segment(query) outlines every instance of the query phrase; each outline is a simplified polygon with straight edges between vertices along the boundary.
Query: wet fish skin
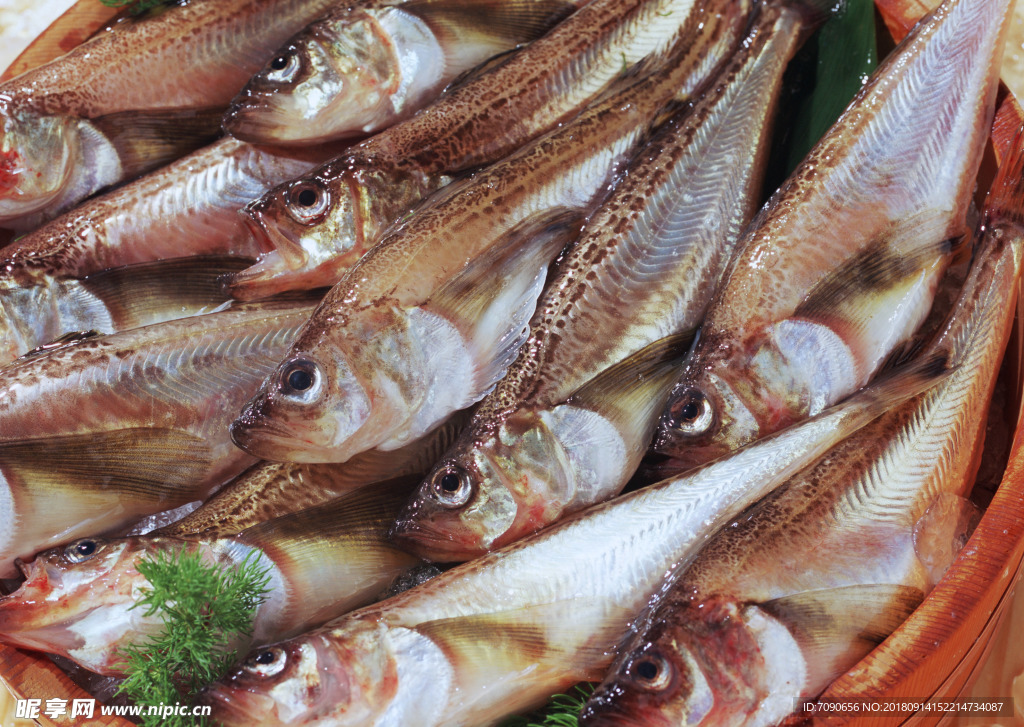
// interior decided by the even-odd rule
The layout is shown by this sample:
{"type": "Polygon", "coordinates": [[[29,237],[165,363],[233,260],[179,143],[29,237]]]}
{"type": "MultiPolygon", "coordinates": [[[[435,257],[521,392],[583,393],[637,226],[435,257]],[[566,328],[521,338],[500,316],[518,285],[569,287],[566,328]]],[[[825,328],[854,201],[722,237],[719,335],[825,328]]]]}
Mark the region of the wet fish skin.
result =
{"type": "Polygon", "coordinates": [[[110,335],[86,338],[36,356],[21,359],[0,370],[0,572],[13,573],[12,558],[29,556],[44,548],[123,525],[134,519],[206,497],[211,490],[253,463],[253,459],[230,444],[227,428],[231,416],[281,356],[311,311],[310,303],[294,301],[256,307],[248,306],[110,335]],[[112,496],[119,506],[111,509],[112,496]]]}
{"type": "Polygon", "coordinates": [[[865,392],[820,417],[743,450],[720,462],[599,506],[500,551],[462,565],[389,600],[361,610],[303,636],[255,652],[244,664],[205,691],[199,701],[213,706],[213,717],[225,724],[281,724],[302,720],[312,724],[400,724],[414,713],[417,724],[490,724],[500,716],[544,700],[551,692],[605,665],[630,616],[641,608],[667,570],[688,559],[696,541],[771,488],[776,478],[785,479],[855,428],[876,415],[884,402],[916,393],[934,373],[901,381],[902,392],[865,392]]]}
{"type": "Polygon", "coordinates": [[[963,235],[966,213],[993,108],[998,64],[1005,31],[1004,4],[945,4],[882,65],[833,128],[775,196],[745,236],[744,250],[711,308],[693,357],[665,413],[654,449],[677,458],[682,466],[696,465],[828,405],[865,382],[880,362],[923,320],[948,255],[949,243],[963,235]],[[840,277],[827,278],[836,260],[858,260],[867,271],[858,286],[841,287],[840,277]],[[885,296],[905,296],[899,308],[882,305],[885,296]],[[798,363],[813,355],[818,364],[813,371],[803,370],[798,363]],[[870,270],[885,254],[894,258],[889,268],[870,270]],[[970,39],[959,31],[971,27],[970,39]]]}
{"type": "Polygon", "coordinates": [[[270,597],[256,610],[252,635],[233,647],[241,649],[294,635],[371,601],[398,576],[422,561],[393,547],[385,538],[387,526],[415,482],[408,477],[379,483],[314,507],[252,526],[233,536],[194,535],[182,539],[159,534],[120,539],[85,538],[39,554],[32,562],[19,564],[27,579],[17,591],[0,599],[0,641],[61,655],[98,674],[124,676],[123,648],[130,644],[141,644],[164,628],[161,616],[146,616],[143,609],[134,608],[148,584],[138,571],[138,563],[183,552],[201,553],[203,561],[231,568],[248,557],[270,572],[270,597]]]}
{"type": "Polygon", "coordinates": [[[816,12],[763,7],[750,37],[694,109],[676,112],[635,157],[609,199],[591,216],[580,240],[563,256],[531,322],[531,335],[507,375],[485,399],[461,440],[441,459],[400,516],[392,535],[428,560],[463,561],[516,540],[569,513],[617,494],[632,474],[653,434],[659,410],[693,339],[685,335],[678,355],[658,367],[640,351],[662,335],[696,329],[745,223],[752,217],[760,187],[764,140],[773,103],[788,57],[798,46],[798,37],[817,21],[816,12]]]}
{"type": "Polygon", "coordinates": [[[120,23],[58,58],[0,85],[0,224],[37,225],[41,214],[50,218],[99,189],[152,168],[155,163],[179,156],[216,136],[219,110],[210,115],[205,110],[223,108],[278,45],[331,5],[327,0],[232,0],[213,2],[206,1],[183,4],[146,19],[120,23]],[[272,12],[275,23],[266,22],[272,12]]]}
{"type": "Polygon", "coordinates": [[[945,382],[881,416],[767,497],[712,540],[637,628],[584,712],[581,723],[590,726],[630,724],[761,724],[756,715],[784,705],[765,706],[780,695],[790,701],[811,699],[895,629],[940,579],[971,531],[970,516],[978,508],[964,500],[974,476],[1001,355],[1009,337],[1024,256],[1024,137],[1022,133],[995,183],[978,234],[980,238],[973,267],[946,324],[925,355],[948,355],[953,368],[945,382]],[[733,651],[725,637],[752,642],[769,628],[776,630],[773,649],[764,643],[733,651]],[[752,627],[753,618],[772,621],[774,626],[752,627]],[[791,667],[787,680],[777,676],[791,667]]]}
{"type": "MultiPolygon", "coordinates": [[[[479,265],[482,258],[515,243],[531,253],[503,261],[506,282],[535,269],[526,265],[548,264],[557,252],[546,235],[532,238],[519,227],[543,222],[538,217],[565,208],[584,209],[625,159],[665,105],[694,82],[692,66],[680,61],[694,52],[689,42],[679,41],[662,72],[647,74],[591,107],[574,120],[513,155],[443,190],[400,223],[331,290],[282,364],[232,426],[232,436],[239,447],[266,459],[292,461],[339,461],[370,447],[390,448],[421,435],[434,419],[478,401],[511,364],[541,289],[535,286],[512,306],[513,318],[495,312],[483,325],[465,311],[502,290],[482,282],[495,279],[495,268],[479,265]],[[455,271],[478,284],[455,295],[444,287],[455,285],[455,271]],[[298,389],[292,383],[293,375],[304,385],[298,389]]],[[[714,26],[706,28],[718,46],[737,43],[747,9],[731,5],[714,26]]]]}
{"type": "MultiPolygon", "coordinates": [[[[698,69],[693,78],[703,78],[733,46],[724,36],[735,21],[735,14],[749,12],[749,2],[729,6],[721,14],[688,0],[591,0],[557,27],[525,49],[446,94],[413,117],[382,131],[313,173],[269,192],[251,214],[253,234],[281,248],[250,272],[239,275],[231,291],[240,299],[252,299],[295,285],[334,285],[357,258],[379,240],[378,234],[428,194],[451,181],[451,175],[500,160],[537,137],[572,118],[620,78],[624,69],[663,53],[680,37],[693,38],[692,52],[687,61],[698,69]]],[[[681,92],[693,92],[696,80],[681,92]]]]}
{"type": "MultiPolygon", "coordinates": [[[[4,248],[0,255],[0,361],[7,361],[70,330],[116,330],[107,318],[118,316],[82,278],[107,269],[187,255],[233,255],[257,258],[262,248],[247,235],[236,211],[282,180],[309,169],[336,151],[336,147],[320,147],[296,151],[253,146],[226,138],[131,183],[86,202],[4,248]]],[[[122,296],[125,311],[139,307],[129,296],[122,296]]],[[[156,278],[172,275],[170,268],[156,278]]],[[[134,325],[144,325],[136,318],[134,325]]]]}
{"type": "Polygon", "coordinates": [[[572,2],[527,0],[511,3],[428,0],[408,0],[400,4],[384,0],[337,9],[290,40],[247,85],[233,101],[223,123],[227,133],[253,143],[306,143],[371,134],[403,119],[433,100],[449,82],[491,57],[537,38],[576,8],[572,2]]]}

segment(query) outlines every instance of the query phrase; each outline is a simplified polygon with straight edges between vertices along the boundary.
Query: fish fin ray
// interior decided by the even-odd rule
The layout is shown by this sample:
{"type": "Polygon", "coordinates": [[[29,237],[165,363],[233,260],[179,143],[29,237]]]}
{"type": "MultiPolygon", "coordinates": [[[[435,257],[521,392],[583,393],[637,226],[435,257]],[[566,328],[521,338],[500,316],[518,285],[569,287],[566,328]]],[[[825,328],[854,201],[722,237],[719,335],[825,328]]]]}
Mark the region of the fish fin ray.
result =
{"type": "Polygon", "coordinates": [[[404,3],[401,8],[418,16],[430,25],[433,30],[444,38],[457,41],[468,36],[495,37],[500,45],[526,43],[541,36],[556,23],[568,16],[577,6],[566,0],[513,0],[506,2],[485,1],[469,4],[456,0],[450,3],[428,0],[423,2],[404,3]]]}
{"type": "Polygon", "coordinates": [[[117,150],[126,178],[130,178],[170,162],[214,140],[220,132],[223,113],[221,108],[175,110],[125,111],[91,119],[95,127],[104,134],[117,150]]]}

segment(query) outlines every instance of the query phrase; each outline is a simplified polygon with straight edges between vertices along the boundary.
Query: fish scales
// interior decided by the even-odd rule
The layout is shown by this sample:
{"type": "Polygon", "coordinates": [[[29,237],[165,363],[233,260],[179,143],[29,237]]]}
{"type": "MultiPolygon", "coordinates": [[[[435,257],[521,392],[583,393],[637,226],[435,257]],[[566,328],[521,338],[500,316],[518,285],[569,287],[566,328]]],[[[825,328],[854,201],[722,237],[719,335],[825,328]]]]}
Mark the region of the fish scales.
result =
{"type": "MultiPolygon", "coordinates": [[[[203,701],[213,705],[216,718],[228,724],[273,724],[299,719],[322,724],[384,724],[418,704],[421,724],[489,724],[501,715],[540,701],[575,678],[607,663],[628,617],[645,603],[666,571],[690,557],[691,549],[707,532],[772,487],[772,482],[790,476],[841,437],[877,414],[881,399],[890,400],[890,391],[867,393],[819,417],[693,473],[629,495],[553,526],[539,535],[451,570],[420,586],[298,638],[257,653],[253,660],[208,690],[203,701]],[[497,623],[515,635],[519,625],[538,630],[517,646],[492,652],[478,652],[465,639],[493,639],[497,623]],[[474,667],[485,669],[489,678],[483,693],[463,691],[463,685],[473,681],[474,667]],[[540,655],[542,666],[528,669],[513,653],[523,650],[540,655]],[[457,626],[462,617],[493,626],[480,632],[457,626]],[[424,660],[432,663],[430,685],[422,679],[424,660]],[[558,619],[522,623],[523,619],[553,614],[558,619]],[[381,669],[390,674],[383,689],[381,669]],[[407,656],[417,661],[414,669],[404,661],[407,656]],[[528,675],[539,672],[538,682],[528,675]]],[[[896,398],[920,391],[920,380],[896,398]]]]}
{"type": "Polygon", "coordinates": [[[1020,176],[1024,154],[1024,134],[1016,139],[1015,158],[1001,169],[978,233],[980,242],[974,264],[945,326],[923,355],[947,357],[952,370],[938,385],[888,412],[835,447],[715,536],[639,625],[585,711],[584,725],[677,724],[682,713],[693,724],[765,724],[754,717],[772,693],[783,692],[801,700],[813,698],[839,673],[849,668],[907,616],[905,594],[917,593],[911,608],[933,587],[969,535],[972,506],[964,501],[974,476],[1000,360],[1009,337],[1024,253],[1024,181],[1020,176]],[[744,660],[750,670],[738,682],[725,686],[715,670],[727,671],[728,656],[709,647],[706,655],[695,658],[680,656],[701,638],[681,637],[680,632],[704,633],[725,623],[717,616],[701,624],[713,601],[736,603],[737,611],[753,605],[772,612],[770,604],[809,593],[823,594],[836,592],[825,616],[836,624],[850,622],[857,633],[879,632],[861,646],[834,627],[829,640],[845,649],[829,660],[803,646],[797,626],[779,617],[799,646],[778,656],[760,644],[764,664],[744,660]],[[845,614],[841,603],[856,593],[876,593],[869,600],[888,617],[888,627],[869,623],[874,614],[845,614]],[[776,678],[783,662],[806,663],[803,676],[786,685],[776,678]],[[711,684],[711,699],[705,699],[696,684],[711,684]],[[755,679],[772,674],[761,687],[755,679]],[[690,669],[699,675],[677,676],[690,669]]]}

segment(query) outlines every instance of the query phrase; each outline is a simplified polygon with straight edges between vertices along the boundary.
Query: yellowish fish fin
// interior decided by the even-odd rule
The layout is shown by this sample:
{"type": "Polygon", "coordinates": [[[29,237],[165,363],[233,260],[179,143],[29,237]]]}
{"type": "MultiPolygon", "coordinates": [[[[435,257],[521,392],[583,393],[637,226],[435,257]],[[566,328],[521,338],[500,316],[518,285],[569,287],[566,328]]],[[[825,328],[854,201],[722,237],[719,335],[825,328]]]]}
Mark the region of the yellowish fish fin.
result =
{"type": "Polygon", "coordinates": [[[460,683],[469,694],[512,676],[532,673],[530,677],[565,679],[567,684],[600,679],[611,659],[622,632],[628,626],[630,615],[623,609],[587,599],[569,599],[500,612],[430,621],[416,626],[415,630],[428,637],[448,655],[449,661],[466,679],[460,683]],[[556,629],[548,625],[558,624],[556,629]]]}
{"type": "Polygon", "coordinates": [[[575,10],[575,4],[564,0],[512,0],[508,2],[493,0],[469,2],[465,0],[414,0],[401,5],[402,9],[418,16],[428,24],[445,46],[459,43],[478,36],[493,37],[502,45],[526,43],[539,37],[575,10]]]}
{"type": "Polygon", "coordinates": [[[924,598],[921,589],[895,584],[869,584],[803,592],[764,603],[760,607],[785,625],[799,645],[807,663],[810,684],[805,689],[815,694],[855,664],[903,623],[924,598]]]}
{"type": "Polygon", "coordinates": [[[47,493],[49,498],[59,498],[61,492],[102,492],[113,503],[123,498],[172,508],[197,498],[196,491],[210,468],[211,454],[205,440],[178,430],[154,428],[129,428],[120,430],[0,442],[0,469],[9,482],[17,481],[20,488],[47,493]]]}
{"type": "Polygon", "coordinates": [[[82,289],[102,300],[107,307],[118,330],[140,327],[156,320],[165,320],[169,309],[180,310],[179,317],[193,313],[209,312],[232,299],[225,285],[226,276],[244,269],[253,263],[253,259],[237,256],[192,256],[113,268],[87,276],[82,282],[82,289]]]}
{"type": "Polygon", "coordinates": [[[938,351],[893,368],[878,376],[861,392],[878,400],[884,409],[893,408],[915,396],[924,392],[946,380],[955,369],[951,364],[949,351],[938,351]]]}
{"type": "Polygon", "coordinates": [[[632,421],[631,431],[649,430],[652,437],[658,413],[663,409],[670,389],[681,373],[681,368],[693,342],[695,331],[691,330],[672,335],[654,342],[596,376],[575,392],[568,400],[570,404],[593,411],[615,421],[632,421]]]}
{"type": "Polygon", "coordinates": [[[560,251],[580,234],[583,217],[582,211],[560,208],[533,215],[514,227],[482,254],[470,261],[466,267],[438,289],[423,307],[451,321],[463,332],[478,368],[477,380],[480,396],[504,376],[528,334],[528,324],[545,281],[548,266],[560,251]]]}
{"type": "Polygon", "coordinates": [[[898,223],[870,243],[861,251],[823,277],[809,292],[795,312],[796,316],[812,320],[829,321],[838,318],[854,321],[863,318],[878,296],[895,287],[942,257],[950,254],[963,238],[946,238],[945,233],[945,221],[931,213],[921,213],[898,223]]]}
{"type": "Polygon", "coordinates": [[[218,108],[187,110],[126,111],[92,119],[92,123],[115,146],[127,179],[168,163],[212,141],[219,135],[224,109],[218,108]]]}

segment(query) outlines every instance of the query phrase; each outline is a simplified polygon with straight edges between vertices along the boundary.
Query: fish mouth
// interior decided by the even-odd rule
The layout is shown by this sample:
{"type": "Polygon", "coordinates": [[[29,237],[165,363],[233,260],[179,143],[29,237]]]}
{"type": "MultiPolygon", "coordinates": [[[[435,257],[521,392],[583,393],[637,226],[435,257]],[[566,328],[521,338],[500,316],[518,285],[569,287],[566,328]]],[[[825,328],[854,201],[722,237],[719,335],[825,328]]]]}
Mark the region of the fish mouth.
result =
{"type": "Polygon", "coordinates": [[[389,531],[387,537],[400,548],[431,562],[447,563],[467,560],[463,554],[469,546],[449,533],[441,533],[413,516],[402,513],[396,520],[389,531]]]}
{"type": "Polygon", "coordinates": [[[275,422],[273,417],[267,416],[262,411],[266,406],[265,402],[257,401],[246,407],[241,416],[230,425],[229,434],[234,444],[244,451],[258,458],[278,462],[322,462],[323,460],[315,457],[308,459],[311,443],[305,442],[291,431],[275,422]]]}

